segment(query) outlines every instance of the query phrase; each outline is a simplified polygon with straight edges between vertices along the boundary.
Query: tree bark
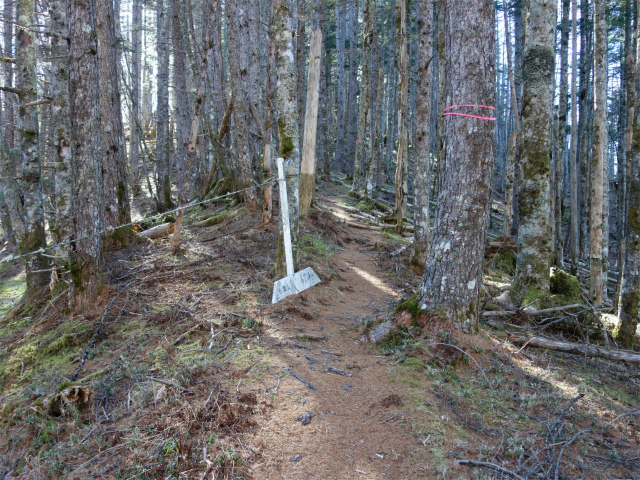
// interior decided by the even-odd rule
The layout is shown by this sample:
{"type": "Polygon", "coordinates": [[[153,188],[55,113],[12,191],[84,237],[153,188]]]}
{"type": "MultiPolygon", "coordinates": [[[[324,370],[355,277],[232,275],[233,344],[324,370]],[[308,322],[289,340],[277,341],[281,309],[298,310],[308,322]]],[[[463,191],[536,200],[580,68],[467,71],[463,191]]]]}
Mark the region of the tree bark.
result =
{"type": "MultiPolygon", "coordinates": [[[[124,133],[120,98],[119,79],[117,67],[119,63],[115,30],[115,20],[112,0],[96,0],[95,4],[97,28],[101,117],[101,136],[103,149],[102,170],[104,213],[105,228],[114,227],[130,222],[130,211],[129,196],[126,167],[124,133]]],[[[125,230],[119,230],[113,238],[119,238],[124,234],[125,230]]]]}
{"type": "MultiPolygon", "coordinates": [[[[15,85],[20,88],[16,99],[20,105],[17,109],[16,120],[17,142],[19,149],[19,160],[14,163],[14,174],[18,179],[6,193],[12,226],[15,231],[19,254],[36,251],[46,246],[39,141],[39,129],[37,99],[36,34],[31,30],[20,28],[16,33],[15,85]]],[[[47,285],[49,281],[49,273],[40,271],[48,269],[48,261],[41,254],[25,257],[27,293],[30,297],[47,285]]],[[[34,0],[19,0],[17,4],[16,15],[18,25],[32,25],[36,23],[34,0]]]]}
{"type": "Polygon", "coordinates": [[[248,119],[250,114],[249,104],[252,100],[249,91],[249,46],[250,42],[249,31],[249,18],[247,14],[246,4],[240,1],[227,3],[226,10],[228,23],[229,41],[231,46],[229,54],[231,87],[234,98],[234,111],[236,143],[236,154],[238,158],[238,189],[248,189],[243,192],[243,197],[248,208],[253,211],[257,210],[257,198],[254,188],[249,188],[252,184],[252,164],[249,141],[248,119]]]}
{"type": "Polygon", "coordinates": [[[170,0],[156,0],[156,8],[157,32],[156,37],[158,57],[157,90],[157,113],[156,136],[156,164],[157,172],[156,181],[157,201],[160,209],[170,209],[173,205],[171,197],[170,168],[170,150],[171,140],[169,134],[169,47],[168,43],[169,31],[168,7],[170,0]]]}
{"type": "Polygon", "coordinates": [[[299,193],[300,203],[300,215],[304,216],[308,214],[315,192],[316,150],[316,145],[318,118],[321,57],[323,39],[321,29],[317,28],[312,33],[309,57],[306,109],[305,115],[303,145],[300,178],[300,189],[299,193]]]}
{"type": "Polygon", "coordinates": [[[416,144],[415,148],[416,154],[414,165],[414,238],[417,243],[427,243],[429,238],[430,162],[431,98],[431,80],[432,76],[430,68],[433,57],[433,0],[421,0],[419,4],[418,23],[418,63],[417,67],[418,77],[418,87],[416,103],[416,144]]]}
{"type": "MultiPolygon", "coordinates": [[[[14,30],[13,25],[16,0],[4,0],[3,18],[4,22],[4,29],[3,33],[4,45],[3,55],[9,58],[13,58],[13,38],[14,30]]],[[[6,91],[3,92],[4,102],[3,120],[6,124],[4,128],[5,134],[5,139],[9,148],[14,148],[14,109],[13,107],[15,95],[6,91]]],[[[3,62],[4,85],[7,87],[12,87],[14,74],[12,63],[3,62]]]]}
{"type": "Polygon", "coordinates": [[[578,111],[577,98],[577,76],[578,72],[577,67],[577,4],[578,0],[572,0],[572,59],[571,102],[571,129],[570,152],[569,169],[570,167],[570,179],[569,186],[570,190],[571,206],[570,249],[571,275],[577,275],[579,266],[578,262],[579,256],[579,212],[578,187],[578,175],[577,152],[578,133],[577,116],[578,111]]]}
{"type": "Polygon", "coordinates": [[[347,29],[349,44],[349,86],[347,108],[347,131],[346,154],[346,172],[349,177],[353,175],[351,159],[355,157],[358,123],[358,83],[357,79],[358,61],[358,4],[359,0],[355,0],[349,4],[349,21],[347,29]]]}
{"type": "Polygon", "coordinates": [[[345,13],[346,6],[336,2],[336,89],[337,93],[336,104],[336,137],[335,160],[341,171],[345,171],[345,106],[346,102],[345,89],[345,13]]]}
{"type": "MultiPolygon", "coordinates": [[[[627,138],[631,145],[627,160],[628,175],[627,180],[627,208],[626,227],[627,231],[626,240],[624,271],[622,278],[621,295],[619,303],[618,323],[614,331],[614,336],[622,347],[633,348],[640,310],[640,105],[638,92],[640,88],[640,79],[633,71],[631,77],[634,81],[627,86],[634,101],[633,116],[631,124],[632,130],[627,138]]],[[[635,28],[636,43],[640,38],[640,29],[638,25],[638,14],[640,6],[640,0],[635,0],[636,16],[634,24],[635,28]]],[[[634,71],[640,64],[640,49],[636,47],[634,71]]]]}
{"type": "Polygon", "coordinates": [[[295,55],[297,76],[296,80],[297,84],[298,125],[298,129],[300,136],[300,145],[302,145],[304,140],[303,136],[304,132],[304,128],[306,92],[305,84],[306,48],[306,15],[305,8],[306,4],[305,0],[296,0],[296,29],[295,33],[296,45],[296,51],[295,55]]]}
{"type": "MultiPolygon", "coordinates": [[[[296,94],[297,88],[295,64],[293,60],[292,25],[292,14],[287,0],[274,0],[274,14],[272,22],[274,27],[277,81],[276,88],[276,99],[278,115],[278,127],[280,143],[279,156],[285,159],[285,169],[292,246],[293,250],[294,269],[297,270],[298,254],[299,220],[299,183],[298,174],[300,170],[300,157],[298,147],[299,143],[296,94]]],[[[280,221],[280,231],[276,263],[276,277],[286,275],[284,244],[282,233],[282,225],[280,221]]]]}
{"type": "Polygon", "coordinates": [[[525,43],[523,57],[522,146],[520,160],[518,185],[519,219],[517,243],[518,248],[515,284],[513,299],[516,303],[529,303],[539,299],[536,308],[541,308],[549,294],[549,259],[551,251],[550,238],[549,176],[551,157],[551,134],[553,123],[553,91],[555,67],[555,47],[556,4],[545,0],[529,0],[525,43]]]}
{"type": "Polygon", "coordinates": [[[102,274],[101,235],[95,235],[104,227],[104,210],[102,202],[102,167],[101,116],[99,82],[98,49],[96,34],[96,15],[94,3],[83,0],[70,0],[68,7],[70,60],[69,64],[71,127],[72,210],[74,226],[73,239],[77,240],[71,247],[69,263],[72,277],[72,298],[79,307],[87,306],[94,299],[102,284],[102,274]]]}
{"type": "Polygon", "coordinates": [[[140,135],[142,122],[140,105],[141,95],[141,77],[142,23],[142,0],[133,0],[132,11],[131,40],[132,44],[131,65],[131,93],[130,146],[130,184],[134,196],[140,195],[141,189],[139,182],[139,155],[140,135]]]}
{"type": "MultiPolygon", "coordinates": [[[[471,332],[476,331],[479,311],[478,294],[481,283],[489,201],[490,196],[495,124],[490,121],[460,116],[447,115],[442,136],[444,143],[441,160],[443,164],[442,181],[434,227],[421,286],[420,303],[423,310],[448,319],[458,328],[471,332]]],[[[482,54],[493,50],[495,43],[495,8],[492,0],[444,0],[444,6],[445,62],[438,65],[446,74],[444,94],[451,105],[474,103],[492,106],[495,101],[495,56],[482,54]]]]}
{"type": "Polygon", "coordinates": [[[515,78],[510,36],[510,27],[506,0],[503,0],[503,6],[507,55],[508,70],[511,98],[511,106],[515,128],[513,129],[509,138],[505,181],[505,210],[503,219],[503,235],[511,235],[511,231],[514,213],[514,173],[517,149],[520,136],[520,111],[518,101],[516,81],[515,78]]]}
{"type": "Polygon", "coordinates": [[[401,234],[403,230],[403,221],[407,211],[408,177],[407,171],[408,163],[408,115],[409,89],[408,66],[407,21],[407,9],[406,0],[396,0],[396,38],[398,73],[398,101],[397,105],[398,119],[398,130],[397,157],[395,179],[395,198],[396,232],[401,234]]]}
{"type": "MultiPolygon", "coordinates": [[[[58,37],[51,38],[53,76],[51,90],[52,99],[51,103],[52,115],[51,121],[54,126],[53,142],[55,153],[56,170],[54,181],[56,220],[54,225],[50,227],[55,239],[56,243],[67,242],[71,237],[73,226],[73,221],[71,209],[72,198],[71,183],[71,157],[69,93],[69,49],[66,41],[58,37]]],[[[50,6],[51,28],[62,35],[68,37],[67,6],[67,0],[52,0],[50,6]]],[[[63,257],[68,257],[70,246],[66,245],[56,248],[56,255],[63,257]]]]}
{"type": "Polygon", "coordinates": [[[363,64],[359,107],[357,136],[356,143],[352,190],[354,192],[359,193],[361,187],[363,166],[366,171],[366,165],[363,165],[363,158],[367,158],[367,152],[369,151],[371,142],[370,136],[371,130],[371,110],[370,106],[371,100],[370,88],[371,84],[371,48],[373,37],[373,24],[375,21],[375,2],[371,0],[364,0],[363,49],[363,64]]]}
{"type": "Polygon", "coordinates": [[[568,100],[567,96],[568,72],[568,50],[570,23],[570,4],[571,0],[562,0],[562,16],[560,50],[561,62],[559,93],[558,126],[556,142],[557,146],[556,150],[555,173],[555,212],[554,217],[555,221],[553,255],[553,262],[556,267],[563,268],[563,241],[562,222],[564,210],[564,169],[566,145],[566,135],[568,100]]]}
{"type": "Polygon", "coordinates": [[[590,295],[596,307],[603,303],[603,263],[606,255],[603,250],[608,239],[603,239],[603,223],[604,219],[603,202],[604,188],[608,188],[608,181],[605,187],[605,167],[607,163],[605,159],[608,150],[607,145],[607,126],[606,122],[607,94],[607,41],[606,4],[605,0],[594,0],[594,23],[595,27],[594,50],[594,111],[593,152],[591,160],[590,179],[590,213],[589,217],[590,235],[590,295]]]}

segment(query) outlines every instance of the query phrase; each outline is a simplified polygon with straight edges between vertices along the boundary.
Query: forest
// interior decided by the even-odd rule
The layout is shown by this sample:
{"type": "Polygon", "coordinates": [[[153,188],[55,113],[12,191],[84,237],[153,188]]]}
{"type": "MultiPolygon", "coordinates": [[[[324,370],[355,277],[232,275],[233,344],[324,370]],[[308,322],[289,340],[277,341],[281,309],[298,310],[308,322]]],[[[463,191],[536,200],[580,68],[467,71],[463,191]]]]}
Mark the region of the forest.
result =
{"type": "Polygon", "coordinates": [[[0,29],[0,479],[116,478],[165,479],[377,478],[640,479],[640,57],[640,0],[1,0],[0,29]]]}

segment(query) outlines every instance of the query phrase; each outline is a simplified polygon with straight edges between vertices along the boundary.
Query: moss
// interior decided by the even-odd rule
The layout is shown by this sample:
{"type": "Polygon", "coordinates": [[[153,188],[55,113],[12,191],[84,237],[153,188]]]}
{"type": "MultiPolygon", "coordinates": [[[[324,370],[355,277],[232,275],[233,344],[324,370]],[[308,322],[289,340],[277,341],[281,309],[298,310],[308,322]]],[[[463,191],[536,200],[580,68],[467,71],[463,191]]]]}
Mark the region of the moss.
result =
{"type": "Polygon", "coordinates": [[[417,295],[414,294],[409,298],[402,301],[396,306],[395,313],[401,312],[402,311],[406,311],[410,313],[415,320],[421,312],[420,305],[417,295]]]}
{"type": "Polygon", "coordinates": [[[556,268],[550,278],[550,292],[553,294],[562,296],[571,303],[579,302],[581,291],[579,281],[575,276],[556,268]]]}
{"type": "Polygon", "coordinates": [[[170,214],[168,215],[166,215],[163,219],[163,223],[174,223],[176,220],[174,215],[170,214]]]}
{"type": "Polygon", "coordinates": [[[493,263],[495,269],[499,272],[504,273],[511,276],[515,274],[516,268],[516,263],[517,257],[514,251],[510,250],[503,250],[505,251],[500,251],[494,256],[493,263]]]}
{"type": "Polygon", "coordinates": [[[198,227],[209,227],[217,225],[223,222],[227,218],[227,214],[225,212],[210,216],[207,218],[195,224],[198,227]]]}
{"type": "Polygon", "coordinates": [[[622,295],[621,300],[621,313],[620,318],[613,332],[613,336],[620,344],[624,348],[631,349],[634,345],[637,326],[637,321],[639,313],[640,292],[636,290],[622,295]]]}
{"type": "Polygon", "coordinates": [[[75,261],[70,261],[68,265],[69,271],[71,275],[72,281],[76,290],[79,291],[81,287],[82,283],[82,270],[75,261]]]}
{"type": "Polygon", "coordinates": [[[290,136],[286,134],[286,123],[283,118],[279,118],[278,123],[280,138],[280,156],[285,159],[289,158],[295,149],[294,145],[293,140],[290,136]]]}

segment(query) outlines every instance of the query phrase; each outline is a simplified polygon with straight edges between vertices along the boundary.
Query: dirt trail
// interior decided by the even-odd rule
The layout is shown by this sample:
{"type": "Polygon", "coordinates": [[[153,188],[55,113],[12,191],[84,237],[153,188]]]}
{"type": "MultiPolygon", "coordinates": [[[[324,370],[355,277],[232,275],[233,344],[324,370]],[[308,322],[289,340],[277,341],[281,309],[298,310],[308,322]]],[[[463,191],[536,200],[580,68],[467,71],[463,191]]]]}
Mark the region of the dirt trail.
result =
{"type": "MultiPolygon", "coordinates": [[[[400,298],[401,293],[386,281],[384,272],[375,264],[374,245],[384,240],[373,231],[351,229],[349,233],[356,236],[360,242],[352,242],[331,257],[331,266],[338,271],[341,279],[319,285],[299,296],[286,299],[275,310],[301,306],[302,315],[292,315],[271,331],[286,336],[296,334],[325,335],[326,342],[303,342],[310,350],[294,349],[278,354],[278,361],[312,384],[315,390],[311,390],[290,374],[280,384],[278,397],[274,398],[276,412],[258,436],[267,447],[265,454],[269,460],[256,468],[257,478],[275,478],[275,471],[285,479],[304,478],[401,478],[411,473],[408,460],[411,453],[410,431],[403,424],[402,395],[388,383],[389,363],[371,345],[358,343],[359,330],[365,317],[376,318],[386,314],[391,302],[400,298]],[[308,412],[314,414],[308,426],[294,420],[308,412]],[[327,370],[328,366],[347,372],[348,377],[327,370]]],[[[339,205],[336,197],[321,200],[340,215],[348,215],[339,205]]]]}

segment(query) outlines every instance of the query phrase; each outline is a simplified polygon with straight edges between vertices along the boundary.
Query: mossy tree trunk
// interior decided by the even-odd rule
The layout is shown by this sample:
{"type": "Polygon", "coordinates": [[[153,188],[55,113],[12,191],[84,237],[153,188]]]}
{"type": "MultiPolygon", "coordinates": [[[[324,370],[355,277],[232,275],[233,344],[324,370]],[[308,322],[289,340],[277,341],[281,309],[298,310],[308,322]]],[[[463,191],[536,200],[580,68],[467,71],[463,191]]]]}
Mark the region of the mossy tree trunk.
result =
{"type": "MultiPolygon", "coordinates": [[[[117,50],[117,41],[115,29],[115,18],[112,0],[95,0],[97,26],[101,116],[103,155],[102,163],[103,173],[103,199],[105,211],[104,218],[106,227],[114,227],[131,222],[130,212],[129,193],[126,168],[126,153],[120,96],[120,81],[118,73],[119,56],[117,50]]],[[[127,230],[121,228],[116,234],[117,238],[122,238],[127,230]]]]}
{"type": "Polygon", "coordinates": [[[140,137],[142,121],[141,116],[140,102],[141,98],[141,69],[142,37],[142,4],[143,0],[133,0],[132,7],[131,42],[132,47],[131,60],[131,90],[130,127],[130,184],[134,196],[141,194],[141,188],[139,184],[139,169],[140,137]]]}
{"type": "MultiPolygon", "coordinates": [[[[14,29],[13,25],[15,8],[15,0],[4,0],[3,16],[4,24],[3,23],[4,57],[13,58],[13,43],[14,29]]],[[[13,107],[15,95],[5,91],[3,93],[4,101],[3,120],[5,123],[4,127],[5,139],[9,148],[14,148],[14,109],[13,107]]],[[[4,86],[9,87],[13,86],[14,71],[11,63],[3,61],[4,86]]]]}
{"type": "MultiPolygon", "coordinates": [[[[640,105],[638,92],[640,88],[640,78],[635,74],[632,84],[627,87],[634,90],[633,97],[635,101],[632,123],[631,147],[627,160],[627,166],[629,174],[627,178],[627,210],[626,227],[627,231],[624,270],[622,278],[621,295],[619,303],[619,320],[614,332],[614,336],[623,348],[632,348],[639,318],[640,296],[640,105]]],[[[635,28],[636,42],[640,37],[640,29],[637,22],[638,16],[636,16],[635,28]]],[[[636,49],[636,57],[635,66],[640,65],[640,49],[636,49]]],[[[634,0],[636,12],[640,12],[640,0],[634,0]]]]}
{"type": "MultiPolygon", "coordinates": [[[[13,175],[18,179],[7,193],[7,201],[11,217],[12,226],[16,234],[18,253],[22,254],[35,251],[46,246],[39,141],[38,106],[27,104],[37,103],[36,35],[31,29],[19,28],[16,32],[15,84],[19,91],[16,119],[17,143],[20,151],[14,151],[15,161],[10,161],[15,169],[13,175]]],[[[28,295],[33,295],[49,283],[49,272],[45,271],[49,264],[45,256],[37,254],[25,258],[26,281],[28,295]]],[[[16,16],[18,25],[32,25],[36,23],[34,0],[19,0],[16,4],[16,16]]]]}
{"type": "Polygon", "coordinates": [[[555,50],[556,4],[545,0],[529,0],[525,29],[526,33],[523,56],[522,144],[519,168],[518,189],[518,204],[519,220],[517,240],[518,253],[513,300],[518,303],[527,304],[540,308],[549,294],[549,260],[551,249],[549,219],[551,215],[549,202],[550,188],[549,180],[551,159],[553,116],[553,93],[555,66],[555,50]]]}
{"type": "MultiPolygon", "coordinates": [[[[285,159],[285,169],[292,247],[293,251],[294,269],[298,270],[299,204],[299,181],[300,163],[297,109],[296,91],[297,87],[295,64],[293,60],[292,21],[292,14],[287,0],[274,0],[274,14],[272,19],[275,39],[276,71],[277,78],[276,87],[276,100],[278,115],[278,130],[280,143],[279,156],[285,159]]],[[[275,270],[276,276],[281,277],[286,275],[286,267],[282,229],[282,223],[280,220],[280,231],[275,270]]]]}
{"type": "Polygon", "coordinates": [[[431,86],[432,72],[430,66],[432,62],[433,50],[433,0],[421,0],[418,6],[419,10],[418,17],[418,62],[417,66],[418,78],[416,105],[416,137],[414,171],[414,235],[416,243],[427,243],[429,234],[429,204],[430,182],[430,148],[431,140],[430,136],[431,126],[431,86]]]}
{"type": "MultiPolygon", "coordinates": [[[[493,165],[495,124],[490,121],[460,116],[446,116],[444,122],[442,158],[443,167],[441,188],[432,236],[421,286],[420,306],[431,314],[447,317],[458,328],[471,332],[477,331],[478,311],[478,294],[481,283],[487,222],[491,186],[490,182],[493,165]]],[[[494,21],[495,17],[494,1],[489,0],[444,0],[444,6],[445,62],[438,65],[446,73],[444,94],[451,105],[474,103],[481,105],[495,105],[495,56],[482,54],[493,49],[495,45],[494,21]]]]}
{"type": "Polygon", "coordinates": [[[606,156],[608,151],[606,114],[607,104],[607,41],[606,0],[594,0],[594,23],[595,27],[594,46],[594,112],[593,151],[591,159],[590,178],[590,205],[589,216],[590,238],[590,296],[597,307],[602,304],[604,295],[603,280],[604,262],[607,256],[604,250],[608,240],[604,235],[604,204],[603,200],[604,190],[609,185],[605,180],[606,156]]]}
{"type": "Polygon", "coordinates": [[[101,235],[94,235],[104,228],[104,210],[102,202],[102,165],[101,114],[99,85],[98,48],[96,36],[96,14],[93,2],[87,2],[83,0],[70,0],[68,6],[69,33],[70,43],[69,81],[71,122],[71,150],[73,238],[78,240],[71,245],[69,265],[72,277],[72,299],[81,307],[90,303],[98,292],[102,284],[102,274],[101,235]]]}

